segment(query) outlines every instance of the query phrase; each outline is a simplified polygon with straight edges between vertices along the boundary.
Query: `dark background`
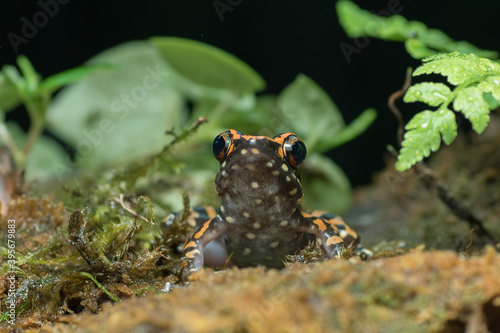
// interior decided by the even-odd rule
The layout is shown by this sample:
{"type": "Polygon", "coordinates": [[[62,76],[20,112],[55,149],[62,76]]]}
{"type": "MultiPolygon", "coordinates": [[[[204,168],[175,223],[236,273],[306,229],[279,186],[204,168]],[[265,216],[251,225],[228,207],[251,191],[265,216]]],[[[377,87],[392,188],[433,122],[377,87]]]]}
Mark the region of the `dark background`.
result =
{"type": "MultiPolygon", "coordinates": [[[[335,0],[298,1],[226,0],[221,2],[236,4],[231,11],[225,12],[221,21],[212,0],[170,1],[93,1],[59,0],[57,13],[25,43],[19,45],[19,53],[15,52],[7,37],[9,31],[22,36],[23,17],[32,22],[35,14],[41,10],[40,1],[2,0],[0,6],[0,64],[14,64],[17,54],[25,54],[33,63],[36,70],[46,76],[80,65],[92,56],[112,46],[135,39],[145,39],[151,36],[180,36],[205,42],[230,52],[246,62],[261,74],[268,83],[267,93],[278,93],[300,73],[310,76],[328,92],[343,113],[347,123],[368,107],[376,107],[379,113],[376,123],[364,134],[351,142],[330,152],[330,156],[344,169],[354,185],[369,183],[373,172],[382,168],[386,144],[395,144],[396,123],[386,106],[388,96],[402,86],[407,66],[416,66],[420,63],[408,56],[401,43],[373,40],[348,62],[338,45],[342,42],[354,45],[339,25],[335,10],[335,0]]],[[[422,21],[430,27],[440,29],[456,40],[466,40],[480,47],[498,50],[499,4],[490,0],[462,1],[400,0],[401,14],[408,19],[422,21]]],[[[354,1],[363,8],[377,12],[388,9],[390,1],[354,1]]],[[[15,112],[18,119],[24,127],[28,125],[24,112],[15,112]]],[[[57,0],[40,0],[45,4],[57,0]]],[[[412,116],[408,112],[404,114],[407,120],[412,116]]]]}

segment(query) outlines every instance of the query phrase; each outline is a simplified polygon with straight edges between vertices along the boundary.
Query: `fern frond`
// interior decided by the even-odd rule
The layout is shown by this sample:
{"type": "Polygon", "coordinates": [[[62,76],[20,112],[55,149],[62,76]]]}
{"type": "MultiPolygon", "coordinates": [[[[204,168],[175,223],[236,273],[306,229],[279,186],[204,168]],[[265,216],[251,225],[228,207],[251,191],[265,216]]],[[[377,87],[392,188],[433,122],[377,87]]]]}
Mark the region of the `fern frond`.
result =
{"type": "Polygon", "coordinates": [[[404,98],[404,102],[422,102],[432,107],[437,107],[436,111],[426,110],[419,113],[407,124],[404,138],[396,166],[397,170],[404,171],[440,147],[442,139],[445,144],[450,144],[455,138],[457,134],[457,126],[454,113],[449,109],[452,104],[454,111],[460,112],[471,122],[473,130],[480,134],[484,131],[490,119],[490,111],[500,105],[500,64],[489,59],[479,57],[473,54],[465,54],[454,52],[452,53],[435,55],[423,60],[423,64],[413,72],[414,76],[425,74],[440,74],[446,77],[448,82],[456,87],[451,88],[442,83],[426,82],[416,84],[408,89],[404,98]]]}
{"type": "Polygon", "coordinates": [[[416,69],[413,75],[416,76],[424,74],[440,74],[447,77],[448,82],[454,85],[459,85],[471,80],[478,80],[485,76],[500,74],[500,64],[488,59],[479,57],[474,54],[465,54],[457,52],[434,55],[422,60],[424,64],[416,69]]]}
{"type": "Polygon", "coordinates": [[[455,138],[457,134],[457,126],[454,113],[448,109],[444,109],[436,111],[425,110],[419,113],[405,126],[406,131],[396,166],[397,169],[401,171],[407,169],[424,158],[429,156],[431,151],[434,152],[440,147],[441,139],[447,144],[451,143],[455,138]]]}

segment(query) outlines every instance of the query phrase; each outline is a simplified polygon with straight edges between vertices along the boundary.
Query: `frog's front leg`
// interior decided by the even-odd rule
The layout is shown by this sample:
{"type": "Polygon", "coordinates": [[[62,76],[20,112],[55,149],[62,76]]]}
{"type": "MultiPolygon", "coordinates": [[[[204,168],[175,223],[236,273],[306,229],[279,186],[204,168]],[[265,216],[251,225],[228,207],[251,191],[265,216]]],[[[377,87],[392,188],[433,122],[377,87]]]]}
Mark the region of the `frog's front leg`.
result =
{"type": "Polygon", "coordinates": [[[302,211],[303,218],[301,223],[295,231],[312,234],[321,240],[321,247],[326,258],[341,257],[346,245],[343,238],[340,236],[339,231],[335,225],[328,220],[302,211]]]}
{"type": "Polygon", "coordinates": [[[220,216],[217,216],[205,222],[194,232],[189,236],[184,245],[183,250],[183,255],[185,259],[181,265],[181,278],[186,282],[190,274],[199,270],[203,267],[204,259],[203,250],[206,245],[226,231],[226,229],[222,223],[220,216]]]}

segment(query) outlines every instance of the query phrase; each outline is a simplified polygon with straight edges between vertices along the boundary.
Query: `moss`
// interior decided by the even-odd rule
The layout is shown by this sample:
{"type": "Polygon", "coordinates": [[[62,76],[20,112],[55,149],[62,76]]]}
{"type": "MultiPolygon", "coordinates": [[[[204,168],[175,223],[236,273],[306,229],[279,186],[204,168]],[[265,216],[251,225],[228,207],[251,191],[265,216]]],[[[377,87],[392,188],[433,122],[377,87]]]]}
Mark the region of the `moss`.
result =
{"type": "Polygon", "coordinates": [[[210,332],[245,331],[260,332],[301,330],[307,332],[346,332],[350,331],[376,332],[383,328],[384,332],[439,332],[449,330],[451,326],[465,329],[480,313],[482,320],[476,325],[482,325],[492,331],[500,329],[496,316],[500,313],[500,305],[497,299],[500,294],[500,287],[496,281],[500,273],[500,255],[491,247],[482,254],[466,258],[450,251],[431,251],[415,250],[404,255],[365,262],[349,260],[332,260],[310,265],[293,265],[281,271],[261,268],[231,269],[216,273],[211,270],[204,270],[195,275],[195,282],[187,288],[176,288],[169,293],[153,294],[123,302],[113,307],[105,307],[98,317],[83,314],[72,318],[73,325],[61,324],[43,326],[45,332],[77,332],[122,331],[140,327],[144,329],[198,332],[210,332]],[[430,277],[431,272],[436,276],[430,277]]]}

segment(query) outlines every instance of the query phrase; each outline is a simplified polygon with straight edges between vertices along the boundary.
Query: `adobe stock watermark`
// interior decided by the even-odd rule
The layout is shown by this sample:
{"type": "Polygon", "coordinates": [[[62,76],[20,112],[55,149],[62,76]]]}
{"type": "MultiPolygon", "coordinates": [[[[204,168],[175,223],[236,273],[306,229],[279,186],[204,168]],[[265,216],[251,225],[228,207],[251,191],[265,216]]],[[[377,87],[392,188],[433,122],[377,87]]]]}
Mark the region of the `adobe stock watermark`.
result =
{"type": "Polygon", "coordinates": [[[220,0],[213,0],[212,4],[221,22],[224,21],[224,13],[228,12],[232,12],[235,8],[235,7],[239,5],[244,1],[242,0],[224,0],[226,1],[220,0]]]}
{"type": "MultiPolygon", "coordinates": [[[[146,73],[142,80],[141,84],[133,87],[129,93],[122,93],[120,97],[113,100],[110,106],[111,111],[115,116],[112,118],[105,118],[101,119],[96,127],[90,130],[82,130],[81,132],[85,139],[80,140],[76,146],[75,161],[82,157],[87,157],[93,152],[94,148],[100,145],[103,141],[105,136],[113,132],[116,128],[116,121],[125,120],[129,115],[131,110],[135,109],[142,102],[146,100],[150,92],[160,86],[160,85],[169,74],[158,64],[154,70],[151,66],[146,66],[144,70],[146,73]]],[[[60,182],[64,181],[64,175],[77,167],[77,165],[68,155],[64,164],[57,161],[52,162],[52,168],[60,182]]]]}
{"type": "Polygon", "coordinates": [[[36,11],[31,18],[31,20],[24,16],[20,19],[22,23],[20,33],[10,32],[6,35],[15,53],[18,54],[20,45],[26,44],[38,34],[40,29],[44,27],[48,24],[50,18],[52,18],[57,15],[60,9],[60,5],[68,4],[71,0],[39,0],[37,3],[41,10],[36,11]]]}
{"type": "Polygon", "coordinates": [[[16,265],[17,261],[16,254],[16,221],[13,219],[9,219],[7,225],[8,229],[7,234],[7,242],[6,246],[7,250],[7,257],[5,258],[9,269],[6,273],[6,285],[4,285],[4,289],[8,291],[6,301],[6,309],[0,309],[0,315],[4,315],[5,311],[5,316],[8,320],[7,321],[10,325],[14,325],[16,317],[16,307],[17,303],[16,294],[16,265]]]}
{"type": "MultiPolygon", "coordinates": [[[[378,11],[371,11],[371,13],[380,16],[375,18],[366,24],[363,31],[367,32],[375,30],[379,30],[381,26],[383,27],[388,24],[383,20],[393,15],[401,13],[403,11],[403,7],[400,0],[389,0],[385,9],[378,11]]],[[[345,42],[341,42],[339,46],[348,64],[352,62],[353,55],[357,55],[370,44],[372,38],[364,36],[364,37],[355,38],[352,44],[345,42]]],[[[413,0],[406,0],[411,1],[413,0]]]]}

